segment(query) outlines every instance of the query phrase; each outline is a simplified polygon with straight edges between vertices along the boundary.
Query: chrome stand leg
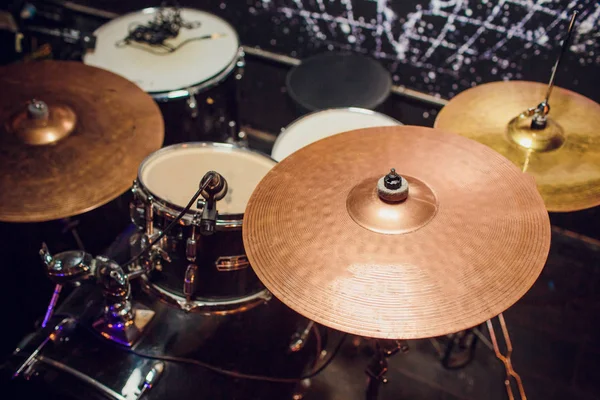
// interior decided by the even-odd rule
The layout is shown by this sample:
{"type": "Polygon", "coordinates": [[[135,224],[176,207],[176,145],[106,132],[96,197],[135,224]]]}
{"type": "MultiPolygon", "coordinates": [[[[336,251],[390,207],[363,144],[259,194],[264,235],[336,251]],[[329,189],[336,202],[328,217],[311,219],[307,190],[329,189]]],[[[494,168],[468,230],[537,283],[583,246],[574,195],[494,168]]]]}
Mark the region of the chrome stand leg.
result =
{"type": "Polygon", "coordinates": [[[387,359],[401,350],[404,353],[408,351],[408,346],[405,341],[397,340],[376,340],[376,347],[375,352],[365,372],[368,377],[368,382],[366,392],[366,400],[377,400],[379,396],[379,390],[382,383],[387,383],[387,379],[385,375],[388,370],[388,364],[387,359]]]}
{"type": "Polygon", "coordinates": [[[43,329],[44,328],[46,327],[53,314],[55,308],[57,304],[62,288],[62,284],[56,284],[54,291],[52,296],[42,323],[41,325],[43,329]]]}
{"type": "Polygon", "coordinates": [[[498,345],[492,320],[488,320],[487,325],[490,336],[496,356],[504,365],[506,372],[505,385],[509,400],[513,400],[515,399],[510,378],[513,378],[519,391],[520,398],[523,400],[527,399],[522,381],[520,377],[513,368],[511,358],[513,348],[506,324],[504,319],[503,314],[499,314],[497,318],[498,318],[506,345],[507,350],[506,355],[503,355],[500,350],[498,345]]]}

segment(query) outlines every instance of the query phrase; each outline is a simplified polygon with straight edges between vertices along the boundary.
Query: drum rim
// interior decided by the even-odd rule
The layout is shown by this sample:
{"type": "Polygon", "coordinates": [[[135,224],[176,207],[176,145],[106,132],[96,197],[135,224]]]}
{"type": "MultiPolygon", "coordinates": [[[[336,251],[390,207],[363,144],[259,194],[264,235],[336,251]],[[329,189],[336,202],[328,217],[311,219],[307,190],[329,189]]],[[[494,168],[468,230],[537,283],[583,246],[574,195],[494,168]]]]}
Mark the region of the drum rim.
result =
{"type": "MultiPolygon", "coordinates": [[[[251,149],[245,147],[241,147],[234,144],[208,141],[177,143],[162,148],[148,155],[140,164],[138,168],[136,180],[133,186],[137,186],[135,190],[143,192],[146,198],[151,195],[153,207],[158,206],[160,211],[166,211],[171,214],[177,215],[185,208],[165,200],[149,189],[142,180],[142,170],[147,163],[152,159],[161,154],[170,152],[180,148],[214,148],[227,149],[230,151],[240,151],[253,154],[269,160],[273,162],[273,167],[278,162],[270,156],[261,152],[251,149]]],[[[218,213],[217,228],[236,228],[242,226],[243,217],[245,213],[224,214],[218,213]]],[[[193,218],[196,212],[192,213],[191,210],[184,214],[184,220],[186,216],[193,218]]]]}
{"type": "Polygon", "coordinates": [[[284,141],[286,136],[289,136],[289,130],[303,121],[314,115],[332,111],[349,111],[355,113],[373,115],[380,115],[400,125],[405,125],[389,115],[376,111],[359,107],[335,107],[321,110],[313,111],[307,114],[301,116],[292,121],[290,124],[283,128],[281,132],[277,137],[273,145],[271,152],[271,157],[276,160],[275,155],[276,150],[281,146],[281,142],[284,141]]]}
{"type": "MultiPolygon", "coordinates": [[[[181,7],[180,11],[188,11],[199,12],[207,14],[220,20],[234,32],[238,50],[231,60],[223,69],[207,80],[193,84],[187,87],[165,91],[153,92],[149,92],[140,87],[143,90],[157,101],[165,102],[179,99],[189,97],[199,92],[215,86],[227,77],[235,68],[238,63],[245,55],[240,41],[239,34],[234,26],[221,17],[217,15],[204,10],[187,7],[181,7]]],[[[161,7],[147,7],[140,10],[128,12],[117,17],[101,25],[94,31],[94,35],[97,35],[99,30],[112,22],[116,21],[121,18],[136,14],[148,14],[155,13],[161,7]]],[[[83,60],[84,64],[90,65],[85,62],[85,54],[83,60]]],[[[172,9],[173,7],[166,7],[172,9]]],[[[115,73],[117,72],[109,71],[115,73]]]]}

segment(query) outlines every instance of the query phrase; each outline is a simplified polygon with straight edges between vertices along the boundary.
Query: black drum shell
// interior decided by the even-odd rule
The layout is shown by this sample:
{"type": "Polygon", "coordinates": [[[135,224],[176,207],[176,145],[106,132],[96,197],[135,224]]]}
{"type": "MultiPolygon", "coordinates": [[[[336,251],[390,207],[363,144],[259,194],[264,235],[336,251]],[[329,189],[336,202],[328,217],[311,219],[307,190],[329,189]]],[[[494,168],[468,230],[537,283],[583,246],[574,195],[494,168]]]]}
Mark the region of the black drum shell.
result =
{"type": "MultiPolygon", "coordinates": [[[[165,124],[165,137],[163,146],[179,143],[202,141],[224,142],[236,139],[239,131],[239,113],[238,108],[240,92],[239,83],[243,73],[242,67],[236,67],[224,78],[205,88],[199,89],[194,96],[198,114],[194,117],[188,104],[189,96],[171,99],[165,99],[166,94],[158,94],[150,93],[155,98],[163,116],[165,124]]],[[[238,65],[243,65],[243,61],[238,61],[238,65]]]]}
{"type": "MultiPolygon", "coordinates": [[[[248,263],[242,269],[223,271],[217,269],[216,264],[220,258],[235,256],[245,256],[241,227],[218,230],[210,236],[204,236],[198,233],[199,229],[195,228],[196,248],[196,261],[187,261],[186,254],[187,239],[192,237],[193,228],[189,226],[177,226],[167,236],[163,248],[169,255],[171,261],[161,261],[160,270],[156,270],[151,273],[150,279],[153,284],[180,296],[184,296],[183,286],[187,268],[190,264],[194,264],[198,267],[197,271],[196,286],[193,298],[214,301],[225,300],[239,298],[254,294],[264,289],[264,287],[248,263]]],[[[162,229],[168,225],[173,218],[155,216],[155,228],[162,229]]]]}

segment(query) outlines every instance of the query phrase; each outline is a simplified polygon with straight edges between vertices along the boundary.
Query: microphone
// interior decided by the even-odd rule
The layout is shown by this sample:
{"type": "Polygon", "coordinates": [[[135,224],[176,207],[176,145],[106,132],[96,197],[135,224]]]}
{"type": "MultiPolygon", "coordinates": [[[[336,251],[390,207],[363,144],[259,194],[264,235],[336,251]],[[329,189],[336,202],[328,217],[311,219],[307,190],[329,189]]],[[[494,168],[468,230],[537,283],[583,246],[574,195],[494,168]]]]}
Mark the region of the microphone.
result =
{"type": "Polygon", "coordinates": [[[207,201],[209,197],[213,197],[215,201],[223,199],[227,193],[228,187],[227,181],[225,179],[222,175],[214,171],[210,171],[205,174],[200,183],[200,188],[206,185],[205,189],[200,193],[207,201]]]}
{"type": "Polygon", "coordinates": [[[200,183],[200,189],[204,188],[201,193],[205,200],[200,223],[200,233],[205,236],[212,235],[215,231],[216,227],[216,223],[218,216],[218,212],[216,208],[216,202],[224,198],[228,189],[228,184],[224,177],[215,171],[210,171],[205,174],[200,183]]]}

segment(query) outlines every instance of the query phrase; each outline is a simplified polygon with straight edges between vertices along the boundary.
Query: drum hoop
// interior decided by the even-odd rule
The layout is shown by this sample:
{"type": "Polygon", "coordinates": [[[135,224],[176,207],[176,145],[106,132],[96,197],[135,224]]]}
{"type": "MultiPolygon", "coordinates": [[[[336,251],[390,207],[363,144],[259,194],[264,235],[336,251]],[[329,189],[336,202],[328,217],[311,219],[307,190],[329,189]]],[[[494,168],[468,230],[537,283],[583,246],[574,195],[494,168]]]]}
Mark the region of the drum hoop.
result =
{"type": "MultiPolygon", "coordinates": [[[[237,64],[245,55],[243,48],[240,44],[239,34],[235,28],[229,23],[218,15],[202,10],[182,6],[181,11],[189,11],[205,13],[220,20],[234,32],[235,36],[235,40],[238,45],[238,50],[236,54],[230,62],[221,72],[209,79],[186,88],[177,89],[161,92],[147,92],[155,101],[164,102],[185,98],[217,85],[232,72],[237,64]]],[[[148,7],[140,10],[127,13],[115,18],[107,23],[107,24],[118,19],[133,15],[156,13],[161,7],[148,7]]],[[[102,25],[93,32],[96,36],[98,32],[105,25],[102,25]]]]}
{"type": "MultiPolygon", "coordinates": [[[[230,143],[208,142],[189,142],[185,143],[179,143],[164,147],[147,156],[141,163],[139,167],[136,181],[134,182],[133,189],[134,194],[142,195],[146,201],[150,200],[153,208],[159,213],[169,215],[174,218],[185,208],[165,200],[161,197],[154,193],[146,186],[142,180],[142,170],[147,163],[158,155],[163,153],[167,153],[179,148],[214,148],[227,149],[235,151],[241,151],[258,155],[267,158],[274,162],[274,166],[277,162],[273,158],[263,153],[248,148],[240,147],[230,143]]],[[[243,220],[244,213],[238,213],[236,214],[219,214],[219,218],[216,222],[217,230],[236,229],[241,229],[243,220]]],[[[192,225],[194,216],[198,211],[193,212],[190,210],[181,218],[185,225],[192,225]]]]}
{"type": "Polygon", "coordinates": [[[387,119],[400,125],[404,125],[401,122],[385,114],[375,111],[367,109],[356,107],[337,107],[335,108],[329,108],[327,109],[314,111],[297,118],[284,128],[281,132],[277,137],[274,143],[272,148],[271,155],[275,154],[275,152],[284,140],[289,133],[290,129],[298,125],[303,121],[317,114],[321,114],[330,111],[339,111],[343,110],[361,114],[382,116],[387,119]]]}
{"type": "Polygon", "coordinates": [[[176,306],[185,311],[210,315],[210,314],[227,315],[243,312],[265,303],[272,299],[272,295],[267,289],[263,289],[255,293],[241,297],[221,301],[195,300],[188,302],[185,297],[174,294],[151,282],[147,276],[142,275],[141,280],[143,289],[148,293],[155,296],[161,301],[172,306],[176,306]]]}

